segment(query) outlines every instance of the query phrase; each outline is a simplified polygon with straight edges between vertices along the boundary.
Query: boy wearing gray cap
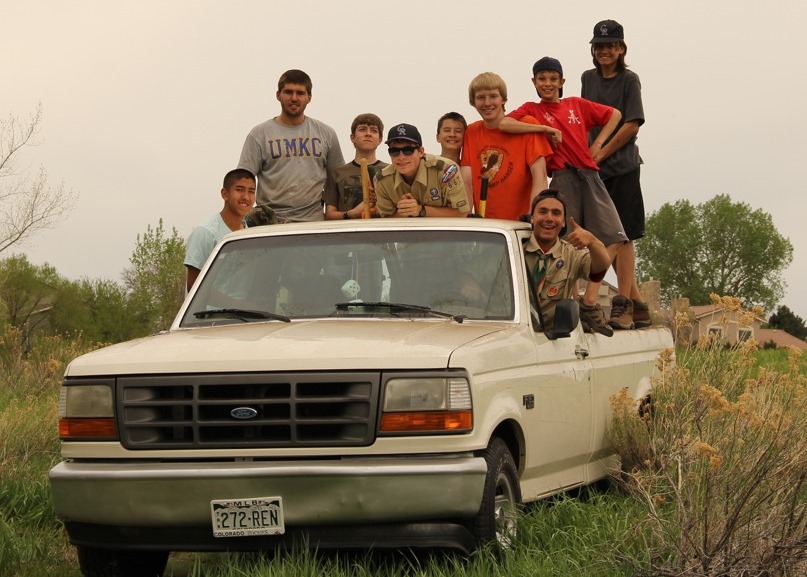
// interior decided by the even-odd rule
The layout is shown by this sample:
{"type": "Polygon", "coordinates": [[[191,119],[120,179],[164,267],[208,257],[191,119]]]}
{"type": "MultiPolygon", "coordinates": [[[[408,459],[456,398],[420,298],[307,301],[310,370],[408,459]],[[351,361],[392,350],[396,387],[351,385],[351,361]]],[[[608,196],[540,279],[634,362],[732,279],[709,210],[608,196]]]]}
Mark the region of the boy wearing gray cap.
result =
{"type": "Polygon", "coordinates": [[[390,128],[386,142],[391,161],[391,165],[384,168],[375,178],[375,186],[378,214],[383,217],[465,217],[470,208],[466,191],[457,164],[448,159],[424,153],[421,134],[415,126],[408,124],[399,124],[390,128]]]}

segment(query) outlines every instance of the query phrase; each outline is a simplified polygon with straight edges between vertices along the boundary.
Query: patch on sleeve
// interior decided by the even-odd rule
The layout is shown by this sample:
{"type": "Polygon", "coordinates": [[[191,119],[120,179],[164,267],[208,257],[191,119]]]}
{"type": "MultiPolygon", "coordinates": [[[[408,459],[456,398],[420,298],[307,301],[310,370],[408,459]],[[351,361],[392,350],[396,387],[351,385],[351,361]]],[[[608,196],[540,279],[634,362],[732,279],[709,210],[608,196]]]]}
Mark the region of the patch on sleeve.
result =
{"type": "Polygon", "coordinates": [[[441,182],[444,184],[448,183],[458,172],[458,168],[456,164],[451,164],[444,170],[442,178],[441,177],[441,182]]]}

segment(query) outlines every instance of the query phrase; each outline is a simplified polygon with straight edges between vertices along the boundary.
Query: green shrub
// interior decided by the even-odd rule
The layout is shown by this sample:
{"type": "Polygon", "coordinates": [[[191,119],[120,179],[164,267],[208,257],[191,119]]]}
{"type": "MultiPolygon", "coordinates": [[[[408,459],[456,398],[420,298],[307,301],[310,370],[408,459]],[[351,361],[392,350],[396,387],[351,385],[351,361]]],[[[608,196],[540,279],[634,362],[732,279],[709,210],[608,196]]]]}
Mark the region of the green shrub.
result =
{"type": "Polygon", "coordinates": [[[612,399],[615,410],[611,438],[623,460],[622,482],[644,505],[647,514],[640,527],[653,545],[650,568],[637,566],[637,571],[659,575],[738,576],[755,575],[788,575],[794,564],[805,557],[804,539],[807,534],[807,437],[804,433],[804,420],[807,413],[807,385],[797,351],[792,351],[782,373],[756,365],[756,344],[752,341],[727,349],[718,340],[706,338],[693,348],[681,351],[676,364],[670,351],[660,357],[659,375],[654,384],[652,411],[641,416],[632,400],[623,396],[612,399]]]}

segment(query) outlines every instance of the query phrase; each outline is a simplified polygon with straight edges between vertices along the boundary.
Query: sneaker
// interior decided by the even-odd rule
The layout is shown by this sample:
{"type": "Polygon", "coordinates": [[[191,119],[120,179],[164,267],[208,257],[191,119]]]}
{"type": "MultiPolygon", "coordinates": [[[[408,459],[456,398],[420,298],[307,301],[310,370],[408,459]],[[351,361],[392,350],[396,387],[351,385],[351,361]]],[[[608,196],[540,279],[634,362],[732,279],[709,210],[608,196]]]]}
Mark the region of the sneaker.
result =
{"type": "Polygon", "coordinates": [[[579,304],[580,320],[583,326],[585,332],[595,332],[609,337],[613,336],[613,329],[608,326],[605,317],[599,304],[588,306],[579,299],[579,304]]]}
{"type": "Polygon", "coordinates": [[[614,329],[628,330],[634,328],[634,323],[633,319],[634,311],[633,301],[621,295],[613,296],[612,302],[611,315],[608,324],[614,329]]]}
{"type": "Polygon", "coordinates": [[[652,320],[650,316],[648,305],[643,301],[633,299],[633,320],[635,328],[641,328],[650,327],[652,324],[652,320]]]}

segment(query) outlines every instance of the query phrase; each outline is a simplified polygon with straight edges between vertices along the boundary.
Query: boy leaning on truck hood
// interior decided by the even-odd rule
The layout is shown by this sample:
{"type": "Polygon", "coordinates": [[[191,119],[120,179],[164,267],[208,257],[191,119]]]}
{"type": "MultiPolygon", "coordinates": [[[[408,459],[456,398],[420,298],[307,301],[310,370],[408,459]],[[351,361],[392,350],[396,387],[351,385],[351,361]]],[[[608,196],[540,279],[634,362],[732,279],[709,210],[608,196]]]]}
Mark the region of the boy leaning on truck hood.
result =
{"type": "Polygon", "coordinates": [[[559,238],[566,233],[566,207],[557,190],[547,189],[538,194],[531,203],[531,219],[533,234],[525,247],[526,259],[539,300],[545,331],[553,326],[555,306],[559,299],[576,298],[577,279],[584,279],[590,282],[601,282],[612,261],[604,244],[591,233],[581,227],[571,217],[569,223],[571,230],[565,240],[559,238]]]}

